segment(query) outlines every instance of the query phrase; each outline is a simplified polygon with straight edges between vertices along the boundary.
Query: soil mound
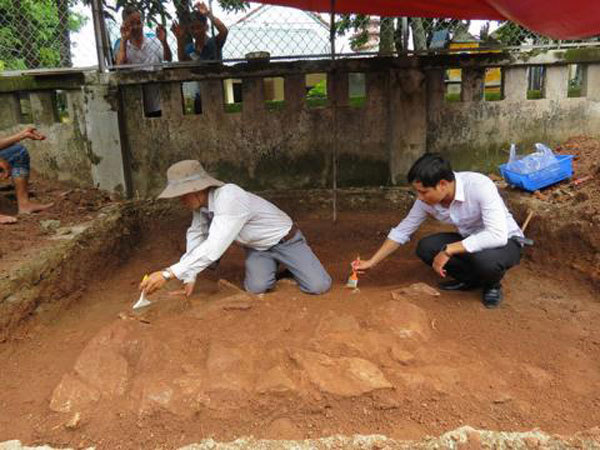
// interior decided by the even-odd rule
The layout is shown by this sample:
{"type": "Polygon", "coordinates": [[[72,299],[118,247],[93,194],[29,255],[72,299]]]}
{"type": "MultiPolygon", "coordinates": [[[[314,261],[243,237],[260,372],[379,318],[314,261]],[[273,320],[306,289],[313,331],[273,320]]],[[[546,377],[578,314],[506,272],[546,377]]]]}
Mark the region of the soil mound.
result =
{"type": "MultiPolygon", "coordinates": [[[[275,293],[257,297],[233,291],[224,297],[195,303],[180,314],[170,316],[167,311],[156,311],[148,317],[123,314],[100,331],[86,346],[77,359],[72,371],[65,374],[51,396],[50,408],[56,412],[73,413],[104,406],[143,415],[161,410],[188,417],[204,409],[223,411],[245,407],[257,401],[279,404],[286,402],[291,406],[300,400],[309,403],[325,394],[345,398],[362,396],[381,390],[394,389],[394,385],[385,375],[385,370],[400,370],[430,336],[427,315],[422,309],[409,301],[389,300],[374,308],[367,317],[361,318],[350,313],[338,314],[328,310],[323,316],[301,314],[283,321],[271,307],[274,302],[287,302],[295,286],[286,286],[275,293]],[[302,326],[299,334],[289,333],[299,322],[302,326]],[[258,315],[262,317],[262,321],[251,320],[258,315]]],[[[164,295],[156,302],[184,302],[164,295]]]]}

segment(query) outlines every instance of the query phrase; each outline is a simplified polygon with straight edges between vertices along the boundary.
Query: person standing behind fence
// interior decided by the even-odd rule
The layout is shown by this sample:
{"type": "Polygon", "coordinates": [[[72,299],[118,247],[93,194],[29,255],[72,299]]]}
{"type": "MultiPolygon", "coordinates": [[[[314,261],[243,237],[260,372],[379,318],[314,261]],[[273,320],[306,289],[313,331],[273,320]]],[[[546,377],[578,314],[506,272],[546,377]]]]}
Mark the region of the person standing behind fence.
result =
{"type": "MultiPolygon", "coordinates": [[[[136,7],[129,5],[124,8],[122,13],[123,23],[121,27],[121,39],[115,44],[116,65],[135,64],[158,64],[164,61],[172,61],[172,54],[166,38],[166,29],[159,24],[156,31],[156,37],[143,35],[143,19],[142,14],[136,7]]],[[[146,117],[157,117],[161,116],[160,95],[160,90],[157,84],[144,85],[144,109],[146,117]]]]}
{"type": "Polygon", "coordinates": [[[204,61],[217,60],[221,59],[221,51],[225,43],[228,34],[228,30],[221,20],[215,17],[203,1],[195,4],[191,21],[188,28],[193,41],[186,45],[185,40],[187,32],[186,28],[174,21],[171,29],[177,40],[179,61],[204,61]],[[219,33],[214,37],[207,37],[208,25],[208,18],[213,24],[219,33]]]}
{"type": "MultiPolygon", "coordinates": [[[[42,211],[51,207],[54,203],[46,204],[41,204],[30,201],[29,197],[28,182],[30,170],[30,159],[29,154],[26,148],[18,143],[25,139],[40,140],[44,140],[45,136],[41,134],[33,127],[29,126],[20,132],[5,138],[0,138],[0,179],[5,179],[12,177],[15,187],[18,209],[18,214],[29,214],[42,211]]],[[[0,214],[0,224],[8,224],[17,222],[16,218],[0,214]]]]}
{"type": "MultiPolygon", "coordinates": [[[[177,40],[177,49],[179,61],[213,61],[221,59],[221,51],[225,43],[228,34],[228,30],[221,20],[213,16],[210,11],[204,3],[198,1],[192,14],[191,21],[188,27],[189,33],[192,37],[192,41],[186,45],[185,42],[188,31],[185,27],[174,21],[171,28],[177,40]],[[208,38],[207,34],[208,28],[208,18],[214,24],[218,32],[217,36],[208,38]]],[[[194,112],[198,114],[202,113],[202,103],[199,84],[198,83],[194,97],[194,112]]]]}

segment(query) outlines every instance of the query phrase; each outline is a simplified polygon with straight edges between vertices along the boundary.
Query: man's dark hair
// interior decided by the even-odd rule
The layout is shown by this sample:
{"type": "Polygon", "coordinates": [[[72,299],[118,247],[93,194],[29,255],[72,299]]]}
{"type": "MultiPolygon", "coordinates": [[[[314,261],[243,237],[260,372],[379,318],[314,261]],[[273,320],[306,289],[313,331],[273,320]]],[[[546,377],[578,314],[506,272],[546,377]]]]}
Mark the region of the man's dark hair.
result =
{"type": "Polygon", "coordinates": [[[409,183],[419,182],[425,187],[435,187],[441,180],[454,181],[455,179],[454,173],[449,162],[442,157],[441,155],[433,153],[426,153],[415,162],[410,169],[407,176],[409,183]]]}
{"type": "Polygon", "coordinates": [[[199,11],[194,10],[191,15],[192,19],[192,21],[197,21],[203,24],[206,24],[207,22],[207,17],[199,12],[199,11]]]}
{"type": "Polygon", "coordinates": [[[143,21],[143,15],[139,9],[135,6],[130,4],[131,5],[127,5],[123,8],[122,15],[122,20],[124,21],[131,15],[135,13],[140,13],[140,15],[143,21]]]}

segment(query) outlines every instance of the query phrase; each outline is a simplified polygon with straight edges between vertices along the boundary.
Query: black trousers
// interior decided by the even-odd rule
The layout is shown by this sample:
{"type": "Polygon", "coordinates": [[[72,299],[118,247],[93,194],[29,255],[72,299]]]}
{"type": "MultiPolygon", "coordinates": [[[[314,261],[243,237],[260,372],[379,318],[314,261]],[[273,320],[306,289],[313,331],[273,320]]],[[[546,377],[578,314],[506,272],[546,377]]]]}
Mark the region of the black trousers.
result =
{"type": "MultiPolygon", "coordinates": [[[[491,286],[499,284],[506,271],[520,262],[522,250],[520,244],[510,238],[505,246],[472,253],[465,253],[452,256],[445,266],[447,273],[455,279],[460,281],[487,286],[491,286]]],[[[439,233],[422,238],[417,245],[416,253],[425,263],[431,266],[436,255],[448,244],[464,240],[459,233],[439,233]]]]}

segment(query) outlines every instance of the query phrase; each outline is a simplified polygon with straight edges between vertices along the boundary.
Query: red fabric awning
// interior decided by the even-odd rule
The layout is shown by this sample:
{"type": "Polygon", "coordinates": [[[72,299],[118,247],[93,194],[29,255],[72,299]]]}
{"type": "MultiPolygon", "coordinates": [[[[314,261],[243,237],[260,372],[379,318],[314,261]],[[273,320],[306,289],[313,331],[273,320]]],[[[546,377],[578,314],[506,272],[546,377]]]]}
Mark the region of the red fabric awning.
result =
{"type": "MultiPolygon", "coordinates": [[[[337,13],[358,13],[382,16],[432,17],[466,19],[511,20],[537,33],[556,39],[576,39],[600,35],[600,0],[433,0],[336,0],[335,9],[337,13]]],[[[310,11],[329,12],[331,7],[331,0],[259,0],[260,3],[275,4],[294,7],[310,11]]]]}

